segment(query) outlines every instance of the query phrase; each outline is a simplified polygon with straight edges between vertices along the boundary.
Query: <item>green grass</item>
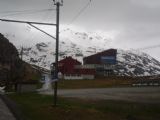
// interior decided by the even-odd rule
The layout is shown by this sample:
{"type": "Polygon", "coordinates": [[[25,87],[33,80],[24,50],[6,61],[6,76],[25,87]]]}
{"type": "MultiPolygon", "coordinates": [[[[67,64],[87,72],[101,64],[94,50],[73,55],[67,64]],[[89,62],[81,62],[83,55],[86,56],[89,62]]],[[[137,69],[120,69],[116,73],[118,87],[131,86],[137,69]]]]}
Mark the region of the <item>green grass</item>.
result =
{"type": "Polygon", "coordinates": [[[36,93],[25,93],[21,94],[9,94],[8,96],[17,103],[19,107],[22,111],[24,114],[26,120],[133,120],[158,120],[160,117],[160,104],[144,104],[127,102],[119,101],[97,101],[80,99],[66,98],[58,98],[58,105],[59,106],[55,107],[52,106],[53,102],[53,96],[41,95],[40,95],[36,93]]]}

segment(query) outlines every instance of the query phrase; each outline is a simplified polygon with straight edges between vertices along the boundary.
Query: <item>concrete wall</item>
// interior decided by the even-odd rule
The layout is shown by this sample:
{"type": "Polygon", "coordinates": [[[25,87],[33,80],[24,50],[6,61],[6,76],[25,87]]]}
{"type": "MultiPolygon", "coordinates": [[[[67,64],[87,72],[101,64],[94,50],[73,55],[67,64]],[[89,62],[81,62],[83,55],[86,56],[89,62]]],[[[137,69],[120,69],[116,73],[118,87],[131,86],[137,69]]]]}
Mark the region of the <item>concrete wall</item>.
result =
{"type": "Polygon", "coordinates": [[[82,80],[84,78],[81,76],[68,76],[64,75],[64,79],[67,80],[82,80]]]}
{"type": "Polygon", "coordinates": [[[95,78],[95,76],[93,75],[82,75],[83,77],[83,79],[90,79],[91,80],[95,78]]]}
{"type": "Polygon", "coordinates": [[[74,76],[65,76],[64,74],[64,79],[67,80],[77,80],[90,79],[94,79],[96,77],[93,75],[88,75],[74,76]]]}

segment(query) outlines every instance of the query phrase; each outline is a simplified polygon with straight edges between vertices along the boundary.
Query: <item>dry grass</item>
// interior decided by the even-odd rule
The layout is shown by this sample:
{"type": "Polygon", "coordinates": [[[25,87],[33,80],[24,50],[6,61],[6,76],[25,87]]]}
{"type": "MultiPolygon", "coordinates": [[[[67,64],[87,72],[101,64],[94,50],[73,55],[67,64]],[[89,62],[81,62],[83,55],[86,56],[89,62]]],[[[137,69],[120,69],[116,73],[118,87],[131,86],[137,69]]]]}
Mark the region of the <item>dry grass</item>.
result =
{"type": "Polygon", "coordinates": [[[118,87],[131,86],[131,85],[133,81],[131,78],[125,78],[112,77],[108,78],[104,78],[92,80],[62,80],[60,81],[58,86],[59,86],[60,89],[73,89],[88,88],[101,88],[114,87],[118,87]]]}
{"type": "Polygon", "coordinates": [[[9,97],[18,103],[19,107],[22,111],[24,113],[25,119],[26,120],[158,120],[160,117],[160,104],[142,104],[126,102],[118,101],[96,101],[79,99],[65,98],[59,98],[58,101],[58,106],[56,107],[51,106],[53,102],[53,97],[51,96],[41,95],[34,93],[25,93],[23,94],[13,94],[9,95],[9,97]]]}

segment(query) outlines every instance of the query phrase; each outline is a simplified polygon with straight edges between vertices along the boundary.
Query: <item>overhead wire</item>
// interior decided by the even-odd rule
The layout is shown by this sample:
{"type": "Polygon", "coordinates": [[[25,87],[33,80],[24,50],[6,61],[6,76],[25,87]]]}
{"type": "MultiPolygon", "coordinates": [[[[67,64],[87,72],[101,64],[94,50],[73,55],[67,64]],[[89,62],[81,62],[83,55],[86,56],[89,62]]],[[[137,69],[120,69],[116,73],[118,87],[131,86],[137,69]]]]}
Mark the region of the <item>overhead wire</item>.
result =
{"type": "Polygon", "coordinates": [[[40,11],[44,11],[53,10],[57,10],[55,9],[29,9],[27,10],[17,10],[13,11],[15,10],[9,11],[1,11],[0,13],[4,14],[7,13],[16,13],[19,12],[17,13],[24,12],[29,12],[40,11]]]}
{"type": "Polygon", "coordinates": [[[152,49],[160,47],[160,43],[159,45],[148,46],[143,48],[139,48],[136,50],[145,50],[152,49]]]}
{"type": "MultiPolygon", "coordinates": [[[[51,12],[57,9],[50,8],[49,9],[45,9],[33,10],[34,9],[30,10],[23,10],[17,11],[19,10],[15,11],[4,11],[0,12],[0,14],[2,14],[4,15],[0,17],[12,16],[15,15],[28,14],[41,13],[41,12],[45,13],[45,14],[42,19],[44,20],[41,21],[46,21],[44,19],[48,19],[51,12]]],[[[38,30],[44,33],[45,34],[46,34],[54,39],[55,39],[55,37],[49,34],[43,30],[31,24],[28,24],[28,25],[33,27],[38,30]]],[[[31,35],[26,38],[26,41],[28,39],[29,40],[30,38],[31,42],[37,35],[37,33],[33,34],[35,33],[31,32],[31,35]]]]}
{"type": "MultiPolygon", "coordinates": [[[[15,11],[4,11],[0,12],[0,15],[2,13],[3,14],[7,14],[0,17],[2,17],[11,16],[23,14],[32,14],[40,12],[43,12],[55,10],[56,9],[41,9],[39,10],[25,10],[17,11],[19,10],[15,11]]],[[[76,14],[68,25],[71,25],[83,12],[87,9],[91,2],[91,0],[88,1],[90,2],[87,2],[87,4],[81,8],[77,14],[76,14]]]]}
{"type": "Polygon", "coordinates": [[[84,11],[88,8],[91,3],[91,0],[89,0],[89,2],[79,10],[79,12],[73,17],[71,21],[68,25],[72,24],[84,11]]]}
{"type": "MultiPolygon", "coordinates": [[[[71,25],[83,12],[87,9],[90,4],[91,4],[92,0],[91,0],[81,9],[80,10],[73,18],[69,24],[66,25],[71,25]]],[[[160,47],[160,45],[152,45],[154,46],[150,46],[142,48],[138,48],[137,50],[143,50],[152,49],[160,47]]]]}
{"type": "MultiPolygon", "coordinates": [[[[41,21],[47,21],[49,19],[51,12],[46,13],[43,17],[42,15],[41,21]]],[[[37,34],[39,33],[33,33],[33,31],[28,39],[30,39],[32,41],[37,38],[37,34]]],[[[53,7],[51,6],[50,6],[49,10],[53,7]]],[[[54,36],[50,35],[49,33],[50,37],[52,36],[54,39],[54,36]]],[[[42,30],[43,31],[45,32],[46,31],[42,30]]],[[[35,26],[34,28],[36,29],[35,26]]],[[[53,10],[55,10],[54,8],[53,10]]],[[[30,26],[31,26],[31,25],[30,24],[30,26]]],[[[32,25],[32,27],[33,27],[33,26],[32,25]]],[[[37,28],[38,28],[38,27],[37,26],[37,28]]],[[[46,32],[46,33],[47,33],[48,32],[46,32]]]]}
{"type": "MultiPolygon", "coordinates": [[[[67,25],[68,26],[69,26],[74,23],[83,12],[88,8],[92,1],[93,0],[89,0],[89,2],[86,2],[88,3],[84,5],[78,12],[71,20],[67,25]]],[[[59,32],[60,34],[64,29],[59,32]]]]}
{"type": "MultiPolygon", "coordinates": [[[[43,10],[26,10],[26,11],[8,12],[8,13],[6,12],[4,15],[1,16],[1,17],[14,16],[14,15],[23,15],[23,14],[35,14],[35,13],[49,12],[49,11],[52,11],[56,9],[43,9],[43,10]],[[7,14],[6,13],[7,13],[7,14]]],[[[1,13],[1,12],[0,13],[1,13]]],[[[3,13],[2,14],[3,14],[3,13]]]]}

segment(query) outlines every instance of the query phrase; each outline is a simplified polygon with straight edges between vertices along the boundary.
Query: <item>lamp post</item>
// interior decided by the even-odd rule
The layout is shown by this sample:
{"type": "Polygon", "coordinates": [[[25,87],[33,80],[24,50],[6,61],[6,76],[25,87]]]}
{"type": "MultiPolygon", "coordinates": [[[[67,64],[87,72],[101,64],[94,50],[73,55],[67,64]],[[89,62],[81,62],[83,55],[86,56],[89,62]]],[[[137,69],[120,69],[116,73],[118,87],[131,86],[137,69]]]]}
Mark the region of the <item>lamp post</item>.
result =
{"type": "Polygon", "coordinates": [[[54,87],[54,104],[56,107],[57,103],[57,93],[58,79],[58,63],[59,49],[59,14],[60,8],[59,10],[60,6],[64,5],[63,4],[63,0],[53,0],[54,4],[55,6],[56,4],[56,47],[55,52],[56,50],[55,63],[55,77],[57,80],[56,82],[55,80],[54,87]]]}

